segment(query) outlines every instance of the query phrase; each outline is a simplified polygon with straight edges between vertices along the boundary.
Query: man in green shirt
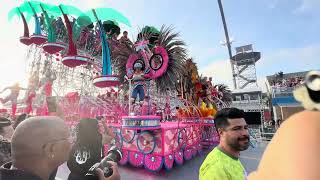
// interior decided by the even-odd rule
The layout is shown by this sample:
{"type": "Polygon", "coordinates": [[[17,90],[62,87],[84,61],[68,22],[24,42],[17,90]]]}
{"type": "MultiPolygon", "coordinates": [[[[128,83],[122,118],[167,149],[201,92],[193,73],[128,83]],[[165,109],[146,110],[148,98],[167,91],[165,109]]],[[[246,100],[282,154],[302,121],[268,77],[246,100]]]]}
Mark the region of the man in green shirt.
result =
{"type": "Polygon", "coordinates": [[[244,112],[236,108],[225,108],[218,112],[215,118],[215,125],[217,130],[220,137],[220,141],[218,146],[211,151],[207,156],[199,170],[199,180],[246,180],[247,174],[244,168],[239,159],[240,151],[246,150],[249,146],[249,137],[248,126],[244,118],[244,112]]]}

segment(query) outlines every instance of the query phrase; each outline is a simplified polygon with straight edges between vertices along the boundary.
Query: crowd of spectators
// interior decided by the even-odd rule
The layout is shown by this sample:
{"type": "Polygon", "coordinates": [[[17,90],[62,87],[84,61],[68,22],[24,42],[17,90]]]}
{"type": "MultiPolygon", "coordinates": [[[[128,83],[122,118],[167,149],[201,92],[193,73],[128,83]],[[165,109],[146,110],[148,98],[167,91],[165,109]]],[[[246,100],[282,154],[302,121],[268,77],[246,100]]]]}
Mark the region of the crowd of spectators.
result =
{"type": "Polygon", "coordinates": [[[295,87],[300,85],[303,84],[304,80],[304,78],[296,76],[297,77],[285,78],[272,80],[271,85],[273,87],[295,87]]]}

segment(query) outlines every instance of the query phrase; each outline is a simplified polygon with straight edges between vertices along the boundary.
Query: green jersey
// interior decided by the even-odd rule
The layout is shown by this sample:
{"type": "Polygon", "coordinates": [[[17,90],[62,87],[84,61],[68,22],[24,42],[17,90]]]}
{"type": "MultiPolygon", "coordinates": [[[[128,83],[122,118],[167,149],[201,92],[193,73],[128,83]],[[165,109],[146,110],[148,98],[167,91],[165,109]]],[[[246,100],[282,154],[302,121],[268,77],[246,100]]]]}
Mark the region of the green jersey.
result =
{"type": "Polygon", "coordinates": [[[219,147],[216,147],[209,153],[199,169],[199,180],[245,180],[247,175],[247,174],[244,168],[239,159],[231,156],[222,151],[219,147]]]}

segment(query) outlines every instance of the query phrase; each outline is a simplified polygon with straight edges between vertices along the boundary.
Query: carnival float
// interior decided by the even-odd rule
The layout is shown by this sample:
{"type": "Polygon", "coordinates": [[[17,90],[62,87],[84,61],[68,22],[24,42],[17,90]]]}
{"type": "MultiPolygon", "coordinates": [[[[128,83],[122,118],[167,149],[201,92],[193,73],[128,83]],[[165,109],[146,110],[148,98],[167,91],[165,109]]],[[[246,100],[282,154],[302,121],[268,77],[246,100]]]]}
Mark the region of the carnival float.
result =
{"type": "MultiPolygon", "coordinates": [[[[135,40],[130,40],[125,34],[119,39],[122,29],[131,27],[129,19],[115,9],[109,8],[99,8],[83,11],[74,6],[60,4],[54,5],[36,1],[27,1],[9,11],[9,21],[15,16],[22,18],[24,33],[19,39],[22,44],[29,46],[25,61],[28,65],[29,80],[24,99],[19,101],[16,96],[9,97],[13,104],[18,104],[17,113],[27,113],[31,115],[49,115],[53,108],[60,111],[73,133],[80,118],[101,118],[102,131],[107,130],[114,138],[112,145],[116,145],[122,150],[123,156],[119,164],[125,165],[130,164],[136,167],[143,167],[151,171],[158,171],[164,167],[168,170],[172,169],[174,164],[183,165],[184,161],[190,160],[205,149],[216,144],[218,140],[214,126],[214,116],[219,109],[230,106],[231,100],[231,93],[226,86],[222,84],[214,85],[211,78],[202,77],[198,72],[197,66],[193,59],[188,57],[185,43],[172,28],[164,25],[159,28],[151,26],[140,28],[135,40]],[[34,20],[35,30],[31,36],[29,28],[32,16],[34,20]]],[[[22,88],[10,89],[19,94],[22,88]]],[[[0,111],[15,113],[9,108],[0,111]]],[[[105,150],[111,145],[105,144],[105,150]]]]}

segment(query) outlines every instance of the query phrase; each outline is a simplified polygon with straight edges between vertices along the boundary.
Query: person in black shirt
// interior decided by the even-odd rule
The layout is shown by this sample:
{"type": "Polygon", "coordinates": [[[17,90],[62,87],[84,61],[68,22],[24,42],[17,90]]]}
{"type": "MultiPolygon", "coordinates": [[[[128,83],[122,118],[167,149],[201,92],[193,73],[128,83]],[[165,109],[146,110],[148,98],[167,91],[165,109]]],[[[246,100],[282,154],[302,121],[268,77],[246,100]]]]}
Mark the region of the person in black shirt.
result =
{"type": "MultiPolygon", "coordinates": [[[[100,162],[103,157],[103,151],[102,136],[98,130],[99,128],[97,119],[81,119],[78,125],[77,138],[75,143],[71,151],[69,158],[67,162],[68,167],[71,172],[67,180],[84,180],[89,179],[85,175],[92,166],[96,163],[100,162]]],[[[94,177],[90,179],[97,179],[97,177],[94,177]]]]}

